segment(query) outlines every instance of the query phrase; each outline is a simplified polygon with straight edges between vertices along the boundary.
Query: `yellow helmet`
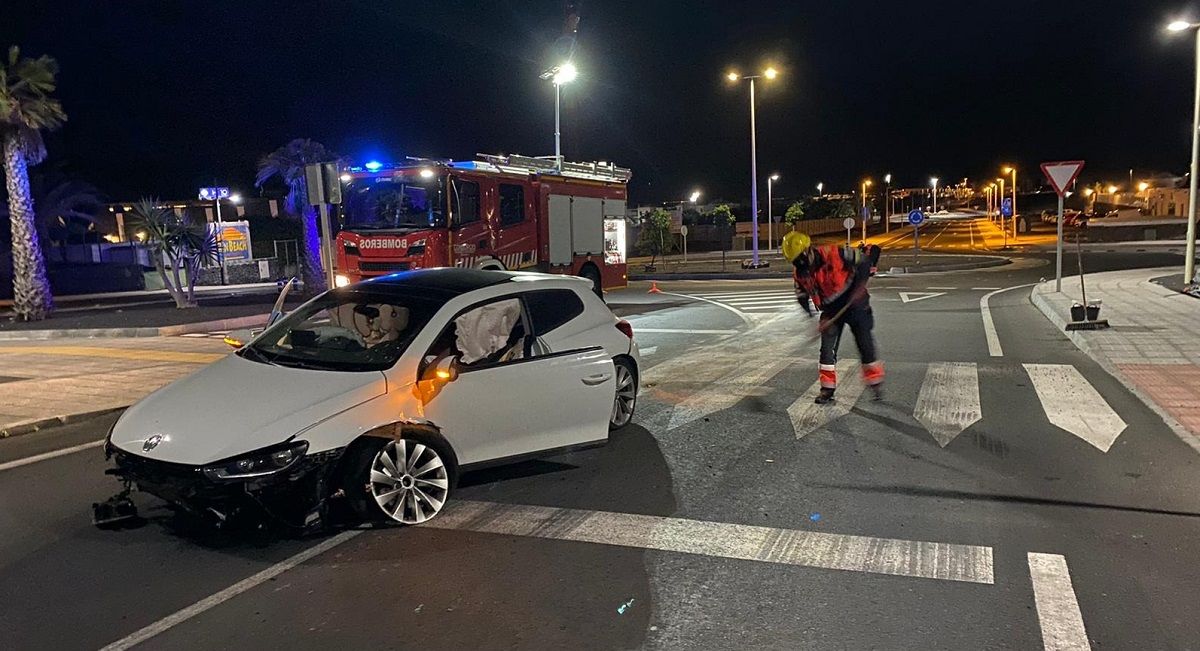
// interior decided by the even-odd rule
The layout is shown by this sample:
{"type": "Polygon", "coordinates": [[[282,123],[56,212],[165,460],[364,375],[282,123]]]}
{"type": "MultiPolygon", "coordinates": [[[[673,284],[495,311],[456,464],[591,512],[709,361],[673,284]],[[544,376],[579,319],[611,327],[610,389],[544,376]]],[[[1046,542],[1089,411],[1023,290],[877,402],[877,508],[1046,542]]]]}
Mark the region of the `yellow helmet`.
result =
{"type": "Polygon", "coordinates": [[[807,234],[793,231],[786,234],[783,238],[781,246],[783,257],[790,262],[794,262],[799,256],[808,250],[811,245],[811,238],[807,234]]]}

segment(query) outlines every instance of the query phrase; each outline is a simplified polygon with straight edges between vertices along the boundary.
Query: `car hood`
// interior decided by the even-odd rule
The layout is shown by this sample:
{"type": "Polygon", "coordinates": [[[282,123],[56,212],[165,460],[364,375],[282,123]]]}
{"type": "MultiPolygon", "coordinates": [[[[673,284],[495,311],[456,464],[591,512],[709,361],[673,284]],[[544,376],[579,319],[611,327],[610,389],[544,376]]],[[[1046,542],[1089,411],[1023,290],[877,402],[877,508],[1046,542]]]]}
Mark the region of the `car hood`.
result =
{"type": "Polygon", "coordinates": [[[163,387],[126,410],[114,427],[111,440],[118,449],[151,459],[191,465],[203,465],[279,443],[332,416],[386,393],[386,380],[382,372],[333,372],[273,366],[230,355],[193,374],[163,387]],[[158,445],[148,446],[150,437],[158,438],[158,445]]]}

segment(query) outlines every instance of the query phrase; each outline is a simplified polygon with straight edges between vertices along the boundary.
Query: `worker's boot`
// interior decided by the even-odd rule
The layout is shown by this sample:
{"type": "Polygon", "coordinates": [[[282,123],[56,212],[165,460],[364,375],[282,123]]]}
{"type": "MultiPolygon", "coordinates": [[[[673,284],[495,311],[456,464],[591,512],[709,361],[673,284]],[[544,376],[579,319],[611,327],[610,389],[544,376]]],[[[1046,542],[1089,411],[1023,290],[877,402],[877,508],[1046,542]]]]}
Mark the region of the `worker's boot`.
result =
{"type": "Polygon", "coordinates": [[[819,392],[818,396],[814,400],[815,404],[827,404],[835,402],[834,394],[836,389],[822,387],[819,392]]]}
{"type": "Polygon", "coordinates": [[[878,402],[883,401],[884,395],[882,387],[882,383],[878,383],[870,386],[872,393],[872,400],[878,402]]]}

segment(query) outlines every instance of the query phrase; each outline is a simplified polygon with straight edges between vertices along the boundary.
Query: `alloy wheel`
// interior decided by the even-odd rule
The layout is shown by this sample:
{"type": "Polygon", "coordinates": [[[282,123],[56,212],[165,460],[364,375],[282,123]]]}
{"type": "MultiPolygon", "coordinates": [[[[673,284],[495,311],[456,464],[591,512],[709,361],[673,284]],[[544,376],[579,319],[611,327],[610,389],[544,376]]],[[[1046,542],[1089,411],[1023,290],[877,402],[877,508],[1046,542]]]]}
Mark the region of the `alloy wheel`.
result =
{"type": "Polygon", "coordinates": [[[388,442],[376,455],[371,464],[369,488],[372,496],[382,512],[395,521],[405,524],[419,524],[428,520],[441,511],[448,496],[450,482],[445,462],[434,448],[419,442],[403,438],[388,442]]]}
{"type": "Polygon", "coordinates": [[[625,364],[618,362],[615,366],[616,376],[616,389],[613,408],[610,418],[610,426],[614,429],[623,427],[631,421],[636,404],[636,383],[632,370],[625,364]]]}

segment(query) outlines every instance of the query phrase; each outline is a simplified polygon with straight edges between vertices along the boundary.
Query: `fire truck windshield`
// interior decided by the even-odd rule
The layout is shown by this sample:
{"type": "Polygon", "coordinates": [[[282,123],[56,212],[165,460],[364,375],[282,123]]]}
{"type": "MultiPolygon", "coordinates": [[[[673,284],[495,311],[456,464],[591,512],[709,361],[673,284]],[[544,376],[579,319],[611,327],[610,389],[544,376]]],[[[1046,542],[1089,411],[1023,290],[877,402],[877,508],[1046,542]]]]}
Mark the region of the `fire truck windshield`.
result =
{"type": "Polygon", "coordinates": [[[444,178],[417,181],[416,179],[397,178],[390,179],[362,180],[349,186],[343,209],[343,228],[354,230],[415,229],[445,226],[444,178]]]}

